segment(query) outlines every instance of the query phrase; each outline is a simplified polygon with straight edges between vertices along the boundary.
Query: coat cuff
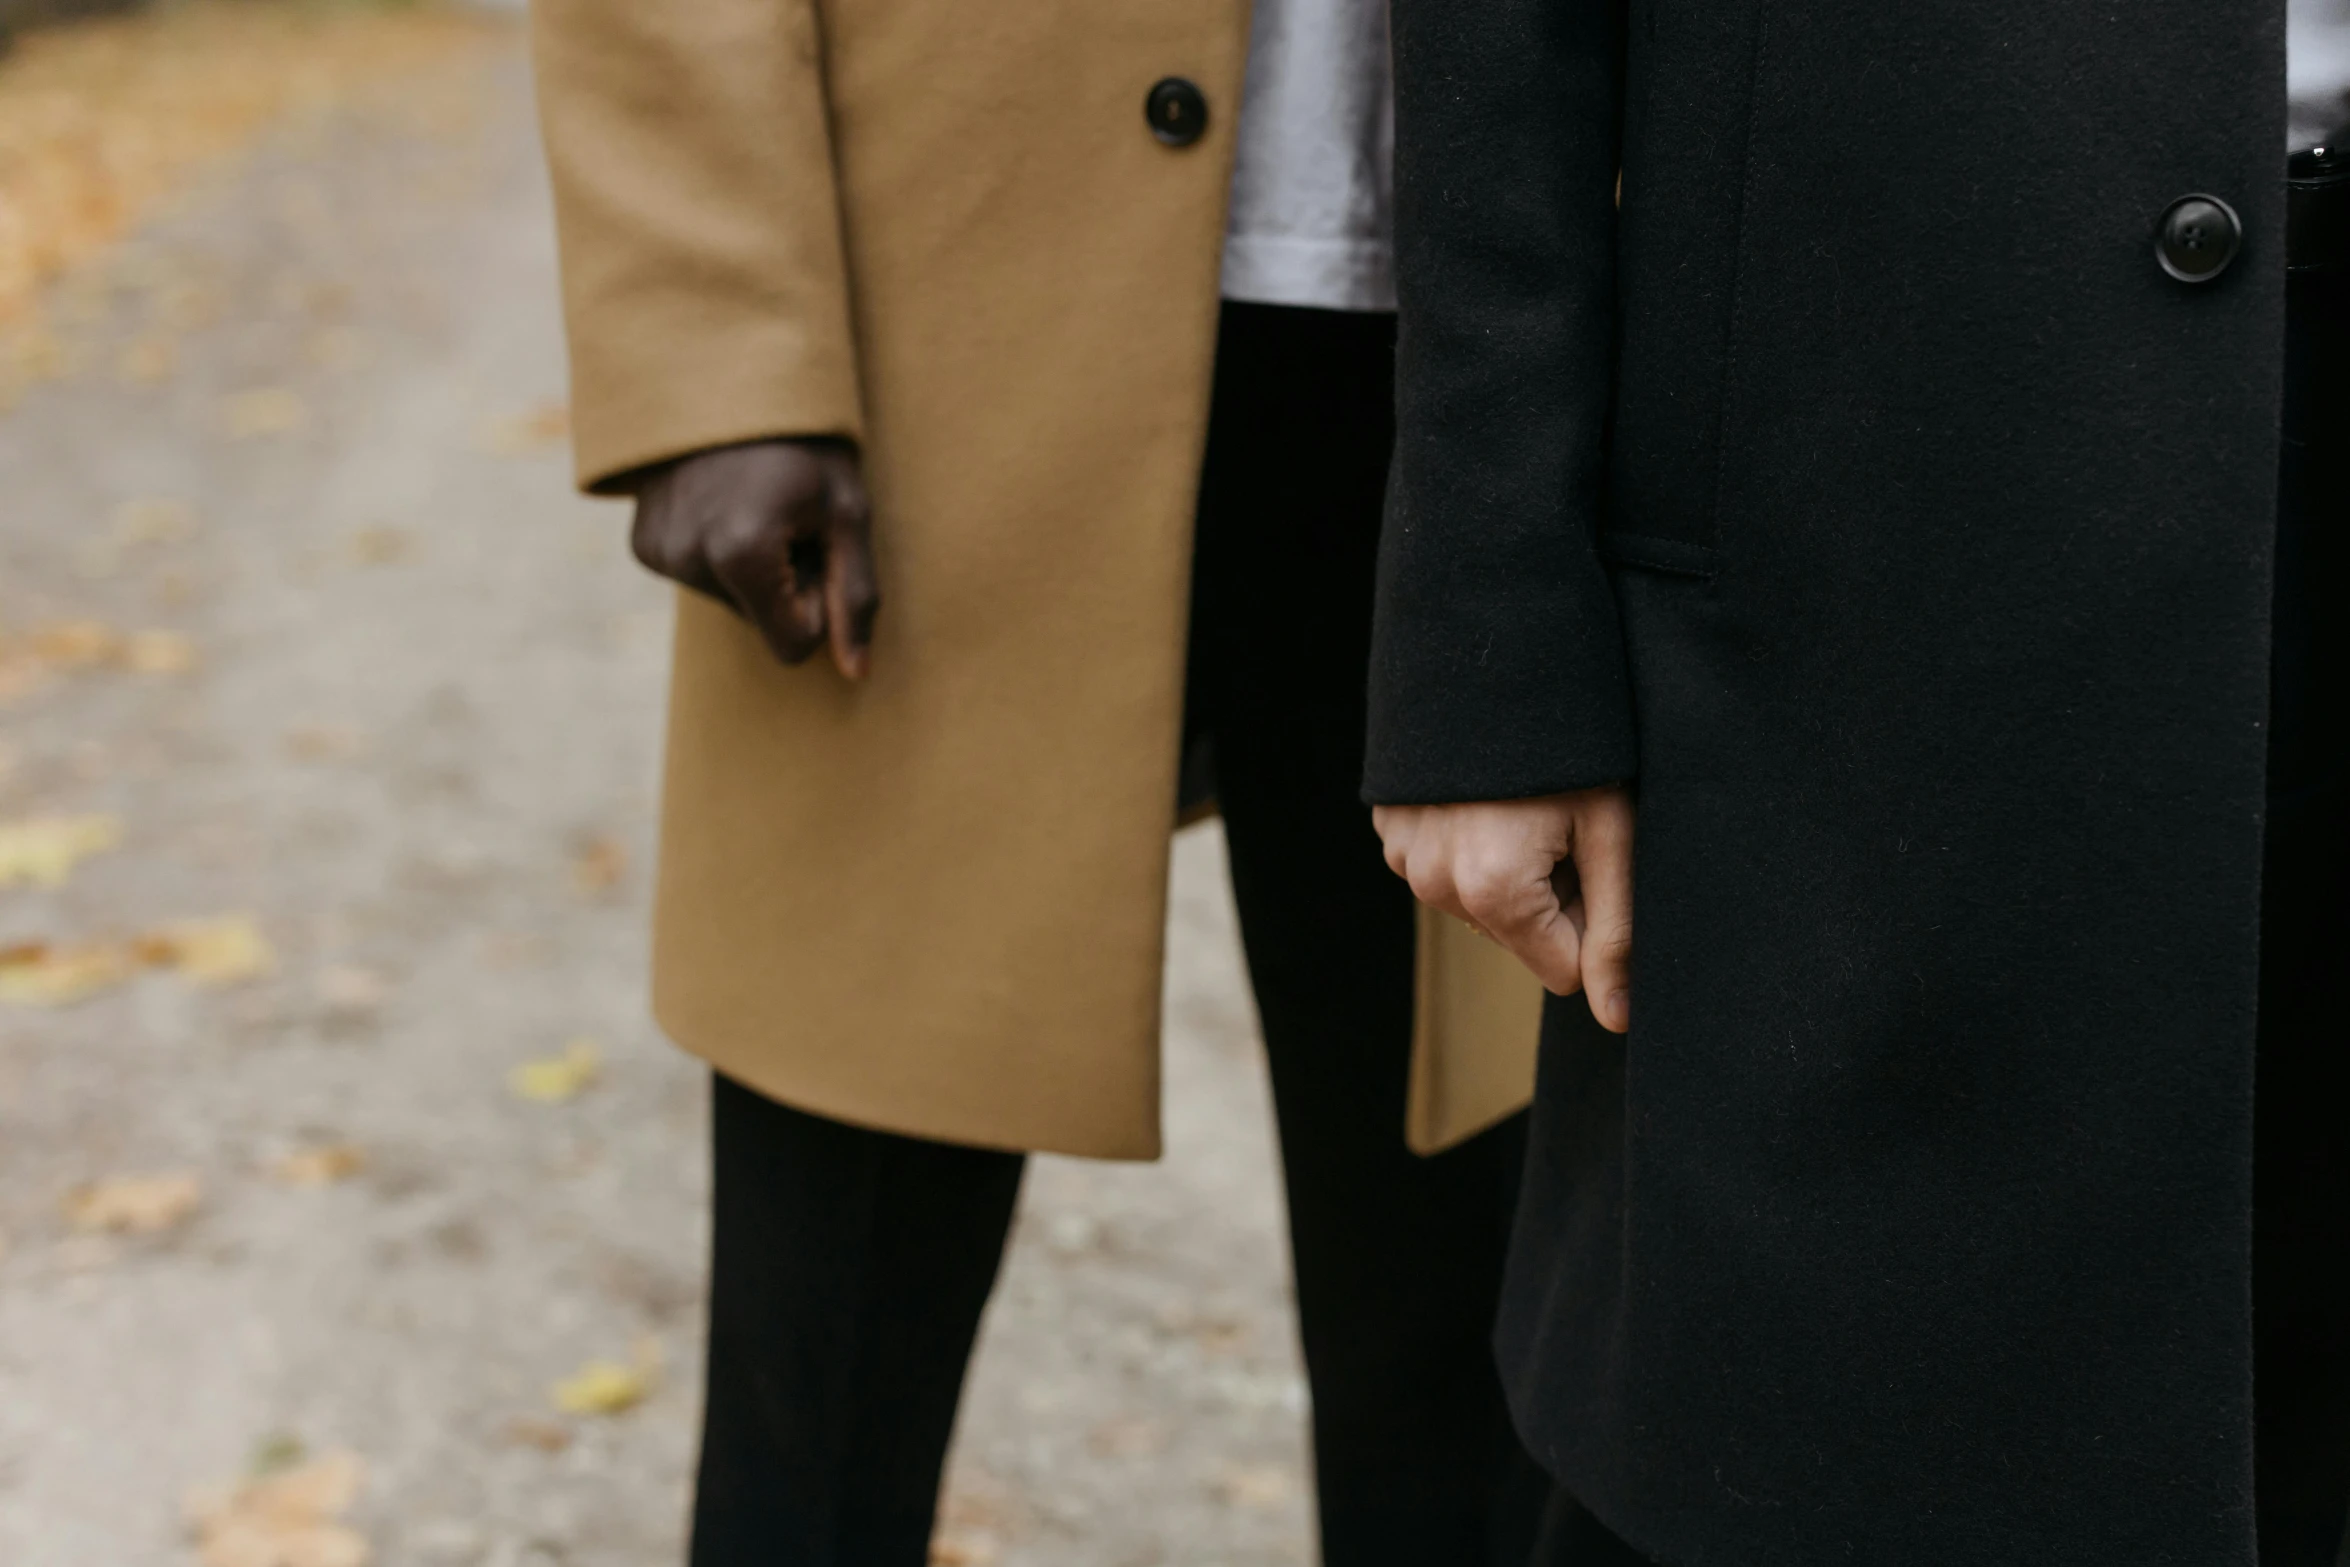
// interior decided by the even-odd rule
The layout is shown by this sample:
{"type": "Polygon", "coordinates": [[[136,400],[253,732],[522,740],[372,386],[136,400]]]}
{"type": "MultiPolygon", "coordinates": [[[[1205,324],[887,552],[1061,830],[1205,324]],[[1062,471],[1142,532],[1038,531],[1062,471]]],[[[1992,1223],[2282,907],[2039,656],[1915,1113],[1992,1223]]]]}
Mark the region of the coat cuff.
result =
{"type": "Polygon", "coordinates": [[[674,343],[677,366],[693,373],[584,368],[575,374],[573,435],[577,482],[591,494],[621,494],[633,488],[631,477],[648,467],[706,449],[761,439],[831,437],[861,440],[855,372],[846,354],[813,350],[780,327],[767,332],[737,329],[724,344],[674,343]]]}
{"type": "Polygon", "coordinates": [[[1564,517],[1536,526],[1498,499],[1435,508],[1443,527],[1427,526],[1414,502],[1413,464],[1404,463],[1383,540],[1370,675],[1364,798],[1372,804],[1447,803],[1537,797],[1628,781],[1637,771],[1637,742],[1627,662],[1613,589],[1605,567],[1581,541],[1590,530],[1564,517]]]}

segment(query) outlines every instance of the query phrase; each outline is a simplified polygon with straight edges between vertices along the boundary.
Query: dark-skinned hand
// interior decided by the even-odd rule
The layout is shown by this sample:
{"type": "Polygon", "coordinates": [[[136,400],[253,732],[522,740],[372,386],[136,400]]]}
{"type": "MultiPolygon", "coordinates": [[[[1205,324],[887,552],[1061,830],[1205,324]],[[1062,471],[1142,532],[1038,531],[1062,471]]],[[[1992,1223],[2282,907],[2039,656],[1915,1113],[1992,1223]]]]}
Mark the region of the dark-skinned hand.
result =
{"type": "Polygon", "coordinates": [[[842,676],[860,680],[868,668],[872,627],[880,604],[871,550],[869,506],[855,447],[829,439],[771,439],[697,452],[651,471],[639,485],[631,542],[636,556],[649,570],[728,605],[756,629],[779,660],[796,666],[827,645],[842,676]]]}

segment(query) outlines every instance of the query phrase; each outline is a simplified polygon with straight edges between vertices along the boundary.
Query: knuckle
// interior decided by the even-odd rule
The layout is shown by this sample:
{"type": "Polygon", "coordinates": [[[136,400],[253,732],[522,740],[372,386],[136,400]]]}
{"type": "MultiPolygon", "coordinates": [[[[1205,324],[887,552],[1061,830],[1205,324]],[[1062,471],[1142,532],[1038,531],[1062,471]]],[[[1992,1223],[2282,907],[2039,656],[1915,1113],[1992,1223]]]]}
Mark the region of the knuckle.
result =
{"type": "Polygon", "coordinates": [[[1457,878],[1458,894],[1463,905],[1483,923],[1506,923],[1514,916],[1519,899],[1511,879],[1491,865],[1468,866],[1457,878]]]}
{"type": "Polygon", "coordinates": [[[702,542],[702,551],[713,565],[722,569],[737,567],[757,559],[769,552],[768,530],[762,518],[755,512],[745,508],[735,508],[715,516],[706,527],[702,542]]]}

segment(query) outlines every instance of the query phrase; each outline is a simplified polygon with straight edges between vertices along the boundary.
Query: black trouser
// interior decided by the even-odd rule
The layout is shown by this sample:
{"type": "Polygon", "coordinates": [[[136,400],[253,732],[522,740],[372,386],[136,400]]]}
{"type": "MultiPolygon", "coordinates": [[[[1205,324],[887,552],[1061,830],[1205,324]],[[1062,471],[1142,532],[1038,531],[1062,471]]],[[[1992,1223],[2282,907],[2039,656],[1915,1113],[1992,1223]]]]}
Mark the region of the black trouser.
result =
{"type": "MultiPolygon", "coordinates": [[[[2350,853],[2350,793],[2344,770],[2350,740],[2350,512],[2350,254],[2289,274],[2287,369],[2278,525],[2267,834],[2264,849],[2259,1023],[2256,1043],[2254,1217],[2255,1488],[2262,1567],[2337,1567],[2350,1495],[2350,853]]],[[[1554,1497],[1537,1557],[1541,1567],[1640,1567],[1642,1559],[1561,1491],[1554,1497]]]]}
{"type": "MultiPolygon", "coordinates": [[[[1391,428],[1392,318],[1238,305],[1224,311],[1198,522],[1186,723],[1187,754],[1211,751],[1244,941],[1263,1025],[1282,1146],[1303,1346],[1310,1379],[1323,1559],[1333,1567],[1514,1567],[1524,1560],[1546,1486],[1510,1433],[1488,1344],[1523,1139],[1515,1120],[1433,1160],[1403,1146],[1415,922],[1408,890],[1388,872],[1358,796],[1373,564],[1391,428]]],[[[692,1553],[693,1567],[922,1567],[963,1372],[1014,1209],[1022,1158],[852,1128],[777,1105],[721,1078],[715,1087],[715,1234],[707,1404],[692,1553]]]]}
{"type": "Polygon", "coordinates": [[[2350,693],[2343,676],[2350,667],[2350,243],[2350,179],[2322,196],[2338,203],[2331,244],[2298,247],[2288,279],[2288,338],[2275,609],[2267,841],[2264,859],[2260,1045],[2256,1066],[2254,1290],[2257,1502],[2263,1567],[2335,1567],[2350,1495],[2350,851],[2350,693]]]}

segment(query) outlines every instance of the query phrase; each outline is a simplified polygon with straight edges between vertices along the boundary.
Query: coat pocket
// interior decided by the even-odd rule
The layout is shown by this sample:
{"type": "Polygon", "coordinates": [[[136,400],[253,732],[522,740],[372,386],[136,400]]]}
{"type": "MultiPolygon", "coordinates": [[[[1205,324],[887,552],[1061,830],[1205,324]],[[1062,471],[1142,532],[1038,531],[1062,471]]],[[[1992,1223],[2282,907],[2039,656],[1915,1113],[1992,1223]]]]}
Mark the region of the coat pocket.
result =
{"type": "Polygon", "coordinates": [[[1716,569],[1729,416],[1727,390],[1734,383],[1753,101],[1765,26],[1762,0],[1703,8],[1651,2],[1648,27],[1634,26],[1628,65],[1622,209],[1619,227],[1618,340],[1607,515],[1599,543],[1612,564],[1687,577],[1710,578],[1716,569]]]}

